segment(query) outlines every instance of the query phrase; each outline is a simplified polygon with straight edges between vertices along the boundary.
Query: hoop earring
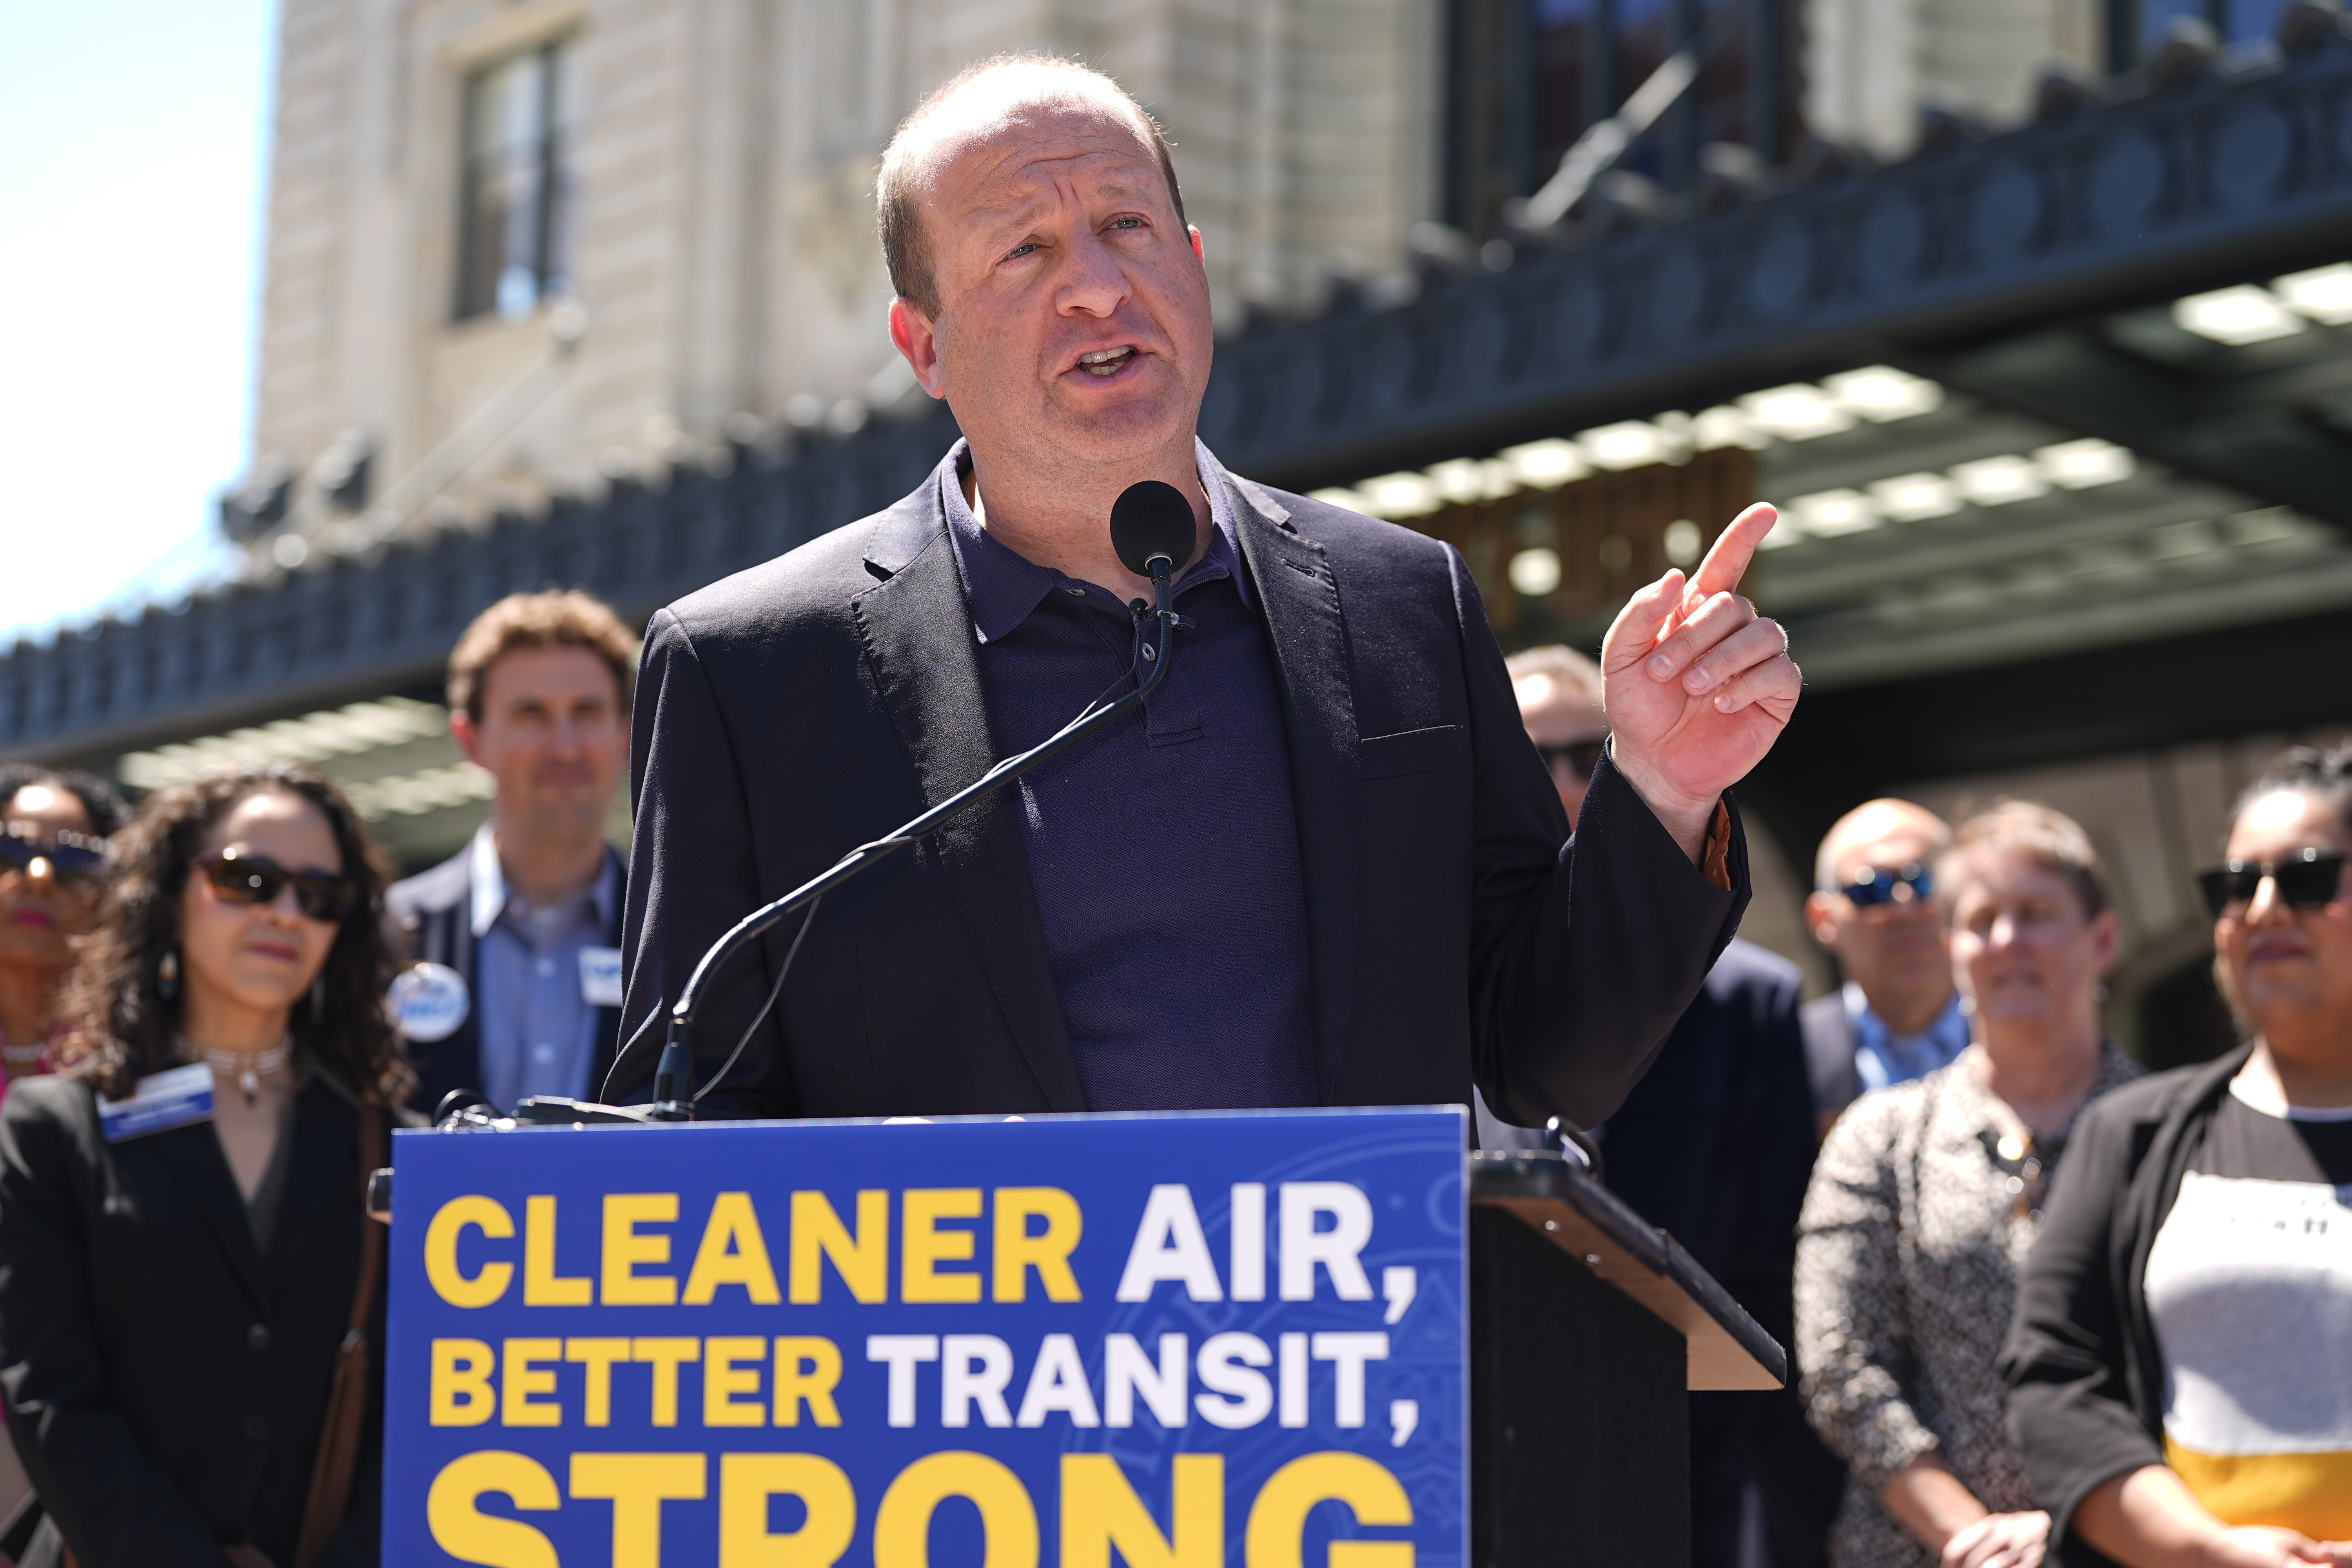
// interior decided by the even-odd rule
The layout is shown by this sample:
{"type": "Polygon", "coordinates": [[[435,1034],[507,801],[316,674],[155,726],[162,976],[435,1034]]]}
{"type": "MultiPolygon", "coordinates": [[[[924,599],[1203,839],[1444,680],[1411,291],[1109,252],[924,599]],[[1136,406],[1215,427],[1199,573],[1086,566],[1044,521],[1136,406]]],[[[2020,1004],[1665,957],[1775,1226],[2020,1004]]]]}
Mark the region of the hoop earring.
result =
{"type": "Polygon", "coordinates": [[[310,990],[310,1004],[311,1022],[315,1027],[323,1027],[325,1017],[324,976],[323,968],[314,978],[310,990]]]}
{"type": "Polygon", "coordinates": [[[180,991],[180,961],[176,947],[166,951],[159,963],[157,973],[157,989],[162,999],[166,1002],[176,1001],[180,991]]]}

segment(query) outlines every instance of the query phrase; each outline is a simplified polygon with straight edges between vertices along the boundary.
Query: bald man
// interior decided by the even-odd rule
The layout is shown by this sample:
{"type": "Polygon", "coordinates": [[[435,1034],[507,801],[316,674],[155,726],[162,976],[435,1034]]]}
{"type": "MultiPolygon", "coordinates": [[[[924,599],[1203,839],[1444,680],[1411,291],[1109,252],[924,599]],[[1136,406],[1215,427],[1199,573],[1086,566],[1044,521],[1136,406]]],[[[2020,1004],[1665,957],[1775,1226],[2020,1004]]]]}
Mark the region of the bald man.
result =
{"type": "Polygon", "coordinates": [[[886,150],[877,187],[894,342],[926,391],[949,402],[965,437],[903,501],[656,614],[640,670],[625,1038],[608,1096],[648,1081],[667,1009],[697,960],[730,924],[1055,731],[1130,670],[1130,602],[1152,591],[1118,561],[1106,527],[1114,500],[1140,480],[1172,485],[1192,510],[1193,549],[1174,591],[1191,627],[1150,704],[780,929],[716,989],[695,1037],[700,1074],[748,1044],[705,1113],[835,1115],[1463,1102],[1475,1082],[1512,1120],[1595,1121],[1615,1109],[1731,936],[1747,893],[1744,844],[1726,794],[1780,734],[1800,689],[1782,631],[1733,592],[1773,514],[1757,507],[1732,522],[1689,580],[1673,572],[1630,602],[1603,650],[1613,758],[1595,764],[1577,843],[1517,714],[1508,677],[1460,555],[1429,538],[1229,474],[1194,434],[1213,348],[1202,236],[1186,223],[1170,150],[1149,116],[1106,76],[1051,57],[1006,57],[972,68],[925,100],[886,150]],[[807,942],[772,1012],[760,1013],[788,944],[807,942]]]}
{"type": "Polygon", "coordinates": [[[1816,889],[1804,906],[1811,934],[1837,961],[1845,981],[1840,992],[1808,1004],[1803,1015],[1809,1066],[1822,1131],[1859,1093],[1924,1076],[1947,1064],[1967,1046],[1970,1034],[1955,989],[1931,877],[1934,859],[1951,841],[1951,829],[1942,818],[1914,803],[1889,798],[1869,801],[1841,818],[1823,839],[1816,856],[1816,889]]]}

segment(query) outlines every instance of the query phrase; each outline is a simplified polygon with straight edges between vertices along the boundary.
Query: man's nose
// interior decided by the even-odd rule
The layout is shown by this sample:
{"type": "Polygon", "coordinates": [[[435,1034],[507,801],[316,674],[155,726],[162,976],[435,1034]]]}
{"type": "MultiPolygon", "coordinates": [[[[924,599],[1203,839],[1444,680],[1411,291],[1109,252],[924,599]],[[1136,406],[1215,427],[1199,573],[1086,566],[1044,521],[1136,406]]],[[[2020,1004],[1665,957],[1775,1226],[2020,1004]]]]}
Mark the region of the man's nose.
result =
{"type": "Polygon", "coordinates": [[[1105,319],[1120,308],[1132,295],[1125,273],[1108,247],[1089,231],[1070,247],[1068,267],[1058,292],[1057,305],[1064,313],[1081,312],[1105,319]]]}
{"type": "Polygon", "coordinates": [[[57,883],[56,868],[50,858],[45,856],[36,856],[27,863],[24,873],[27,881],[38,886],[52,887],[57,883]]]}
{"type": "Polygon", "coordinates": [[[2274,925],[2288,922],[2291,918],[2290,909],[2280,896],[2276,878],[2265,874],[2260,880],[2244,915],[2244,923],[2250,926],[2274,925]]]}

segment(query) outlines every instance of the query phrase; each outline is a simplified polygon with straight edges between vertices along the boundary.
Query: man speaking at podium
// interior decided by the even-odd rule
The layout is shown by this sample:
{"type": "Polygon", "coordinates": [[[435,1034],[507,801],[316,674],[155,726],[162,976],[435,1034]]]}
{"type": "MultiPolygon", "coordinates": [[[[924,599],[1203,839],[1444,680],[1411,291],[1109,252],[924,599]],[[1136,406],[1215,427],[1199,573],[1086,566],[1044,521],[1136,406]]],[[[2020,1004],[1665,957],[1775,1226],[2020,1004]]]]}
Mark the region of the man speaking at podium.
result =
{"type": "Polygon", "coordinates": [[[1128,486],[1160,479],[1190,500],[1195,531],[1169,678],[1146,706],[820,902],[772,1011],[761,1008],[803,921],[788,917],[712,988],[694,1028],[696,1081],[707,1083],[757,1020],[747,1048],[699,1106],[700,1116],[934,1114],[1466,1102],[1474,1080],[1507,1121],[1595,1122],[1618,1106],[1735,930],[1748,895],[1744,842],[1723,793],[1769,749],[1800,691],[1782,631],[1731,592],[1773,514],[1755,507],[1730,526],[1688,583],[1673,572],[1628,604],[1603,647],[1613,754],[1596,768],[1577,837],[1520,721],[1502,658],[1460,555],[1437,541],[1228,474],[1193,434],[1213,349],[1208,286],[1166,145],[1151,119],[1106,76],[1053,58],[1004,57],[969,69],[920,105],[886,151],[877,190],[895,344],[965,433],[922,487],[890,508],[683,599],[653,617],[639,674],[623,1050],[606,1098],[644,1098],[669,1010],[698,958],[731,924],[1058,730],[1129,668],[1130,600],[1152,592],[1113,552],[1106,520],[1128,486]]]}

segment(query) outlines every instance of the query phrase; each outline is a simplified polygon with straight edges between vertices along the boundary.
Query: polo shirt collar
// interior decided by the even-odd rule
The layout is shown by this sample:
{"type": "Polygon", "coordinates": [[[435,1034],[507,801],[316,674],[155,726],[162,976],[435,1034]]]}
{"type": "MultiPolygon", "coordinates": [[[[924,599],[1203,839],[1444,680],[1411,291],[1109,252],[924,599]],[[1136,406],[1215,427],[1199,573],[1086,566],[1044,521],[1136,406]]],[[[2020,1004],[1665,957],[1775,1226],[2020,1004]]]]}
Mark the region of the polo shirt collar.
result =
{"type": "MultiPolygon", "coordinates": [[[[1076,581],[1033,562],[986,531],[964,499],[961,479],[970,466],[969,443],[960,438],[938,471],[948,531],[963,575],[969,609],[980,641],[984,644],[1003,638],[1019,626],[1054,589],[1076,581]]],[[[1194,443],[1199,477],[1212,511],[1212,534],[1207,550],[1178,580],[1178,589],[1221,577],[1231,577],[1245,606],[1255,608],[1242,561],[1231,496],[1222,467],[1197,436],[1194,443]]]]}

